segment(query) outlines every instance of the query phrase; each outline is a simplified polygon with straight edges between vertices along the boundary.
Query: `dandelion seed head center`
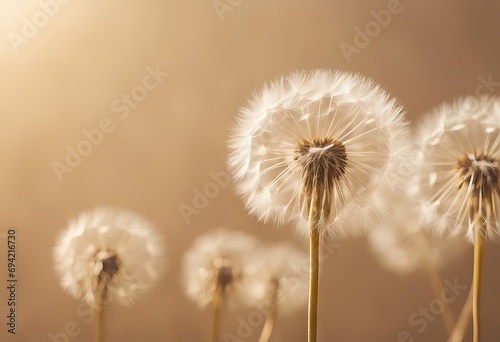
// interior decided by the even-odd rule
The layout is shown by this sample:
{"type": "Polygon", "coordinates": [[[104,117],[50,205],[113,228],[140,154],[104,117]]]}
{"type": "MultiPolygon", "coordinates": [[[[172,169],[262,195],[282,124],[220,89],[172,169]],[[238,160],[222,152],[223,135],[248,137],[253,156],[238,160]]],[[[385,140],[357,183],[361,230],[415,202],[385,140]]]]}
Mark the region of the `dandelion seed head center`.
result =
{"type": "Polygon", "coordinates": [[[213,262],[216,270],[216,286],[225,289],[232,283],[233,283],[236,278],[238,278],[238,269],[231,260],[231,259],[225,256],[215,258],[213,262]]]}
{"type": "Polygon", "coordinates": [[[103,261],[103,269],[102,271],[110,275],[110,276],[114,275],[119,272],[120,264],[118,257],[115,255],[112,256],[104,260],[103,261]]]}
{"type": "Polygon", "coordinates": [[[105,275],[110,278],[117,274],[119,272],[121,265],[121,263],[117,255],[113,252],[108,252],[100,251],[95,255],[99,258],[98,259],[102,264],[102,269],[100,273],[100,275],[105,275]]]}
{"type": "Polygon", "coordinates": [[[463,186],[468,187],[470,183],[472,186],[473,195],[485,194],[489,194],[493,191],[497,192],[500,187],[500,161],[485,153],[480,152],[478,153],[469,153],[458,158],[457,163],[457,171],[459,172],[460,180],[459,189],[463,186]]]}
{"type": "Polygon", "coordinates": [[[223,266],[218,270],[218,274],[217,285],[219,287],[225,288],[232,283],[234,279],[233,268],[227,266],[223,266]]]}
{"type": "Polygon", "coordinates": [[[316,186],[320,186],[328,189],[332,189],[335,181],[339,180],[345,173],[348,160],[347,157],[346,149],[343,143],[328,137],[322,138],[305,139],[298,143],[294,156],[294,160],[298,162],[302,167],[303,171],[303,179],[306,189],[311,189],[316,186]]]}

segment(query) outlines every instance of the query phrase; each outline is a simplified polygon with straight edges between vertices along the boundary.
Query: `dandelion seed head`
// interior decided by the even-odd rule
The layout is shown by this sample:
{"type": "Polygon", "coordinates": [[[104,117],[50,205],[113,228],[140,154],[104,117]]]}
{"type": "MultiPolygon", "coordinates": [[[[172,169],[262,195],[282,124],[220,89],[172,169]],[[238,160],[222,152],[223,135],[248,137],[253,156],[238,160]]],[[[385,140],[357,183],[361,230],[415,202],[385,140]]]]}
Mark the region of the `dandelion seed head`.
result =
{"type": "Polygon", "coordinates": [[[264,246],[256,255],[248,270],[248,280],[245,284],[245,292],[250,306],[258,306],[264,303],[270,303],[276,306],[279,314],[290,315],[294,313],[305,306],[307,301],[308,287],[309,261],[307,253],[288,242],[284,242],[269,246],[264,246]]]}
{"type": "Polygon", "coordinates": [[[82,300],[92,306],[96,305],[97,296],[104,296],[106,300],[117,298],[120,303],[126,305],[133,304],[134,298],[143,294],[150,288],[163,272],[164,262],[164,250],[161,236],[156,233],[152,224],[140,216],[131,211],[115,208],[97,208],[81,214],[78,219],[70,223],[69,227],[61,234],[54,248],[54,255],[55,267],[62,286],[65,290],[77,299],[82,300]]]}
{"type": "Polygon", "coordinates": [[[499,209],[500,197],[500,99],[484,97],[481,98],[466,97],[449,104],[443,104],[431,114],[421,123],[418,141],[422,156],[415,181],[418,186],[415,192],[422,199],[420,205],[422,221],[431,224],[440,235],[450,234],[466,236],[473,243],[473,231],[476,221],[480,223],[482,235],[491,239],[500,232],[500,213],[499,209]],[[429,127],[439,127],[440,134],[429,134],[429,127]]]}
{"type": "Polygon", "coordinates": [[[229,306],[234,307],[246,302],[242,286],[247,278],[246,270],[252,253],[258,244],[256,239],[242,232],[228,230],[223,228],[198,237],[194,242],[192,246],[185,254],[183,258],[183,281],[187,296],[203,307],[210,303],[216,290],[221,289],[224,296],[224,300],[229,302],[229,306]]]}
{"type": "Polygon", "coordinates": [[[244,199],[248,211],[263,221],[272,220],[280,224],[293,222],[301,233],[309,233],[307,224],[312,188],[316,189],[325,200],[320,234],[329,238],[359,235],[381,215],[380,206],[372,206],[376,199],[386,197],[388,193],[401,193],[404,179],[409,173],[411,166],[407,159],[411,144],[408,135],[408,128],[402,117],[402,108],[379,87],[370,80],[357,75],[315,69],[312,73],[296,72],[265,86],[261,92],[253,96],[247,107],[241,109],[229,143],[228,165],[237,187],[237,192],[244,199]],[[360,215],[364,216],[362,222],[354,218],[360,215]]]}
{"type": "Polygon", "coordinates": [[[424,225],[419,222],[418,213],[415,209],[417,206],[414,200],[409,198],[404,201],[392,204],[394,213],[389,219],[382,221],[374,226],[368,233],[367,240],[379,263],[387,269],[401,275],[405,275],[410,273],[419,269],[434,268],[439,268],[457,257],[465,250],[466,244],[456,238],[450,237],[443,239],[430,234],[424,225]]]}

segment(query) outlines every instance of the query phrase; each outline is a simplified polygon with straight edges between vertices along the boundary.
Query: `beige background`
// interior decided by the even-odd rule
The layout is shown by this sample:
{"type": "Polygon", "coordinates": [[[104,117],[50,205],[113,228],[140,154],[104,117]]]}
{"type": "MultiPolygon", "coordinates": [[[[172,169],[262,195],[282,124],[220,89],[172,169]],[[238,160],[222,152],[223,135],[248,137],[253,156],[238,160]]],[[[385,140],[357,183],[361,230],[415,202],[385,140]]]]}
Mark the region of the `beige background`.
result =
{"type": "MultiPolygon", "coordinates": [[[[75,310],[79,304],[61,290],[53,271],[51,250],[57,235],[80,211],[104,204],[123,206],[139,212],[154,221],[165,236],[169,259],[169,271],[155,290],[129,310],[112,304],[107,315],[109,341],[206,341],[210,315],[185,298],[180,282],[180,258],[196,236],[220,225],[250,232],[269,242],[295,238],[293,229],[262,225],[247,214],[229,185],[186,224],[177,206],[192,203],[194,188],[201,189],[211,181],[209,173],[225,170],[227,132],[234,124],[236,109],[266,81],[296,69],[331,68],[364,73],[385,86],[406,108],[411,121],[443,100],[474,93],[482,78],[500,81],[499,15],[500,3],[492,1],[401,1],[402,9],[348,64],[339,46],[343,42],[353,44],[356,26],[362,29],[374,20],[371,11],[386,9],[389,1],[326,1],[244,0],[221,20],[210,1],[85,1],[75,0],[59,6],[58,13],[16,52],[6,36],[10,33],[20,34],[24,18],[30,18],[41,10],[36,1],[0,2],[0,176],[2,180],[0,200],[0,233],[12,226],[18,229],[18,334],[13,337],[5,333],[6,299],[5,242],[0,245],[0,340],[5,341],[49,341],[48,334],[63,331],[67,322],[74,321],[81,332],[69,341],[92,341],[93,324],[75,310]],[[51,164],[64,161],[67,146],[75,147],[83,138],[82,129],[95,129],[103,118],[109,118],[117,127],[59,183],[51,164]],[[122,121],[110,108],[112,102],[141,83],[148,66],[171,73],[122,121]]],[[[421,334],[407,322],[410,314],[434,300],[423,272],[401,277],[380,268],[361,239],[345,241],[323,265],[319,330],[320,340],[346,342],[397,341],[397,333],[405,329],[418,341],[445,341],[445,333],[438,319],[421,334]]],[[[485,252],[482,325],[485,342],[498,341],[500,307],[498,266],[499,244],[487,243],[485,252]]],[[[305,313],[279,319],[274,341],[305,341],[305,313]]],[[[443,270],[442,278],[470,284],[471,251],[443,270]]],[[[235,333],[238,315],[246,320],[248,312],[225,316],[224,331],[235,333]]],[[[465,293],[451,305],[457,313],[465,299],[465,293]]],[[[247,341],[257,340],[257,331],[247,341]]],[[[499,85],[492,92],[499,94],[499,85]]]]}

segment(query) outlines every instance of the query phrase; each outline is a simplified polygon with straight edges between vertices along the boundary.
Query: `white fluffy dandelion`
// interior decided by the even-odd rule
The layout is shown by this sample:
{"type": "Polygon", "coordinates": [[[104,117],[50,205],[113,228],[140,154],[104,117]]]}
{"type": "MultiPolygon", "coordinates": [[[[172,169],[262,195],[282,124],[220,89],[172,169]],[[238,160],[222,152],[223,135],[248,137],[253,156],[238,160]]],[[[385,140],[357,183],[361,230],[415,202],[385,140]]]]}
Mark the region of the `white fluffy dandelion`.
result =
{"type": "Polygon", "coordinates": [[[310,73],[296,72],[267,86],[251,100],[247,108],[241,109],[237,125],[230,139],[229,167],[237,184],[238,193],[244,198],[248,210],[262,220],[273,219],[279,223],[295,222],[299,230],[310,235],[310,249],[309,338],[310,342],[316,341],[318,268],[319,240],[323,237],[341,237],[360,234],[385,212],[385,194],[399,189],[408,168],[406,161],[409,143],[407,126],[402,117],[402,109],[378,86],[366,78],[346,73],[316,70],[310,73]]]}
{"type": "Polygon", "coordinates": [[[133,303],[135,297],[145,292],[159,277],[163,270],[164,254],[162,238],[154,229],[152,224],[134,212],[118,209],[98,208],[94,210],[82,213],[77,220],[73,221],[61,235],[54,249],[54,257],[56,269],[60,279],[62,287],[75,297],[83,300],[93,306],[96,301],[96,296],[100,291],[104,291],[106,295],[115,298],[125,305],[129,305],[133,303]]]}
{"type": "Polygon", "coordinates": [[[161,236],[155,232],[152,224],[137,214],[128,210],[104,208],[98,208],[91,211],[82,213],[60,236],[54,249],[54,258],[56,270],[59,276],[62,287],[76,298],[84,301],[94,308],[96,315],[96,341],[102,341],[102,313],[105,304],[115,299],[126,306],[134,303],[134,298],[148,290],[159,277],[163,270],[164,260],[163,242],[161,236]]]}
{"type": "Polygon", "coordinates": [[[422,199],[421,209],[423,222],[433,225],[436,231],[441,234],[466,235],[469,241],[474,243],[474,264],[472,289],[473,295],[473,312],[474,342],[479,341],[479,294],[483,238],[492,238],[499,234],[500,228],[500,99],[484,97],[480,98],[468,97],[456,100],[453,104],[443,104],[421,124],[418,144],[421,150],[420,166],[416,183],[416,192],[422,199]]]}
{"type": "Polygon", "coordinates": [[[219,314],[222,304],[228,302],[233,306],[244,303],[246,296],[244,292],[245,286],[241,284],[246,282],[248,265],[258,244],[255,238],[242,232],[219,229],[197,238],[190,249],[186,252],[183,258],[183,279],[187,296],[195,301],[202,307],[211,303],[214,315],[211,336],[212,341],[218,341],[219,314]]]}
{"type": "Polygon", "coordinates": [[[321,233],[335,236],[358,235],[372,223],[374,218],[381,216],[383,192],[389,188],[397,188],[405,170],[403,157],[408,146],[408,128],[402,117],[402,108],[377,85],[370,80],[360,76],[346,73],[316,70],[310,73],[295,72],[266,86],[260,93],[254,96],[247,107],[240,110],[238,121],[229,142],[230,153],[228,163],[237,185],[237,191],[243,197],[250,212],[263,220],[273,219],[280,223],[294,221],[302,233],[308,233],[309,204],[312,188],[319,187],[323,193],[318,194],[325,207],[322,216],[321,233]]]}

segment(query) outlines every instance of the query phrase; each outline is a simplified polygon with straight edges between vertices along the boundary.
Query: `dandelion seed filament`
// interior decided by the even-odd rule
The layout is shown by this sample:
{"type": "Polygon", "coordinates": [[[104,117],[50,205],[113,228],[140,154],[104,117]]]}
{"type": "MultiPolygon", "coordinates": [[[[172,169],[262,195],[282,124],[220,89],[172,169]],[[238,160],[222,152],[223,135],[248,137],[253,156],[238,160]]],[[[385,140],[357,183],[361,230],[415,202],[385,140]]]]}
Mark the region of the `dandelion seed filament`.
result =
{"type": "Polygon", "coordinates": [[[117,255],[113,254],[109,255],[109,252],[107,252],[107,256],[101,261],[102,265],[102,269],[99,274],[98,276],[99,280],[97,281],[101,282],[104,280],[108,281],[116,275],[118,274],[120,268],[120,264],[121,264],[117,255]]]}

